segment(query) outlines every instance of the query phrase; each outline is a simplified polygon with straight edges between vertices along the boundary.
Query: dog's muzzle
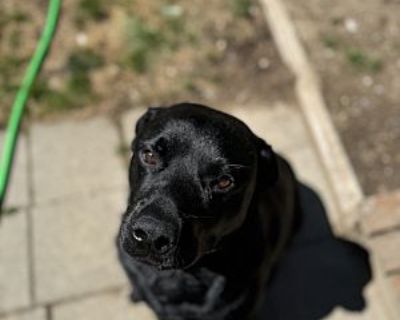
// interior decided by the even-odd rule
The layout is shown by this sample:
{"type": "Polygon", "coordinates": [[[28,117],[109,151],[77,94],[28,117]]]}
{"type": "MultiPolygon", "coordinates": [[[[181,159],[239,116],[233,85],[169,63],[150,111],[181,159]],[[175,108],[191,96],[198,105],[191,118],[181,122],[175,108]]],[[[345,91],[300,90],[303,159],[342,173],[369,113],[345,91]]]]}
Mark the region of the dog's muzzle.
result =
{"type": "Polygon", "coordinates": [[[139,212],[133,213],[125,222],[122,231],[121,245],[130,256],[137,258],[141,258],[158,264],[165,260],[169,257],[173,256],[176,249],[179,236],[180,229],[178,220],[174,218],[174,214],[165,209],[162,205],[157,205],[157,203],[153,203],[148,205],[139,212]]]}

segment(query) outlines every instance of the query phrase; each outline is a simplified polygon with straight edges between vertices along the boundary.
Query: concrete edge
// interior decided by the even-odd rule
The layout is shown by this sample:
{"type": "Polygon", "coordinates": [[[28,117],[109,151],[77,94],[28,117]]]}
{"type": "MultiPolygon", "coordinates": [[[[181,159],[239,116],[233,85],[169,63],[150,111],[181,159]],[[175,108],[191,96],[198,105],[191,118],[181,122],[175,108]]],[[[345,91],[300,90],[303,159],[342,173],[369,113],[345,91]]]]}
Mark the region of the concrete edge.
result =
{"type": "Polygon", "coordinates": [[[295,77],[295,93],[320,158],[327,179],[334,198],[334,211],[329,213],[329,217],[337,234],[348,235],[349,231],[354,229],[357,221],[359,208],[365,198],[346,153],[330,117],[322,95],[318,78],[310,63],[285,6],[280,0],[260,0],[274,39],[281,57],[295,77]]]}
{"type": "MultiPolygon", "coordinates": [[[[282,0],[260,0],[266,19],[281,57],[295,77],[295,93],[318,153],[335,201],[333,212],[329,212],[329,218],[336,234],[352,239],[369,247],[368,241],[358,230],[358,225],[361,209],[366,200],[343,146],[331,120],[321,92],[319,79],[308,59],[306,52],[297,34],[286,7],[282,0]]],[[[393,320],[399,318],[395,300],[390,287],[385,279],[379,262],[373,254],[370,260],[374,271],[374,279],[377,284],[373,294],[377,305],[383,319],[393,320]]]]}

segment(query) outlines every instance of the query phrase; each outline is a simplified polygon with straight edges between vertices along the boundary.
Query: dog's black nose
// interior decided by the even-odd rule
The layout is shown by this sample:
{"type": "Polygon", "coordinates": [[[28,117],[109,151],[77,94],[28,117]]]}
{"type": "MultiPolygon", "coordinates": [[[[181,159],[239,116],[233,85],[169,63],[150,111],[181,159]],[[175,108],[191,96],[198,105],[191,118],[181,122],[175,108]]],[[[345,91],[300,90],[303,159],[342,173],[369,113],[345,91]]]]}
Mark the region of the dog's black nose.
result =
{"type": "Polygon", "coordinates": [[[151,217],[144,216],[138,219],[132,228],[132,238],[135,244],[134,249],[134,253],[137,254],[142,255],[150,252],[157,255],[165,254],[173,248],[175,244],[176,234],[176,229],[169,223],[163,221],[159,221],[151,217]]]}

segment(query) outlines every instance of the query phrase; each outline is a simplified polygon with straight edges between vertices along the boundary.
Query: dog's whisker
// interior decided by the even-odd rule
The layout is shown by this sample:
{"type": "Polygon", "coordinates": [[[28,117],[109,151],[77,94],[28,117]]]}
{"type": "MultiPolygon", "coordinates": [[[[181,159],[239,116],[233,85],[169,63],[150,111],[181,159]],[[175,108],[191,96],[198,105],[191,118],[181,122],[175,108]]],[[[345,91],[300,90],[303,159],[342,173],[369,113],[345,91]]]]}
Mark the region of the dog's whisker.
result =
{"type": "Polygon", "coordinates": [[[182,211],[179,211],[183,218],[188,219],[196,220],[211,219],[216,219],[216,217],[211,215],[203,215],[199,216],[191,214],[186,213],[182,211]]]}
{"type": "Polygon", "coordinates": [[[227,167],[230,168],[230,167],[237,168],[250,168],[250,166],[239,164],[228,164],[227,167]]]}
{"type": "Polygon", "coordinates": [[[192,262],[187,265],[183,267],[183,270],[186,270],[190,268],[194,265],[200,260],[201,256],[197,256],[192,262]]]}
{"type": "MultiPolygon", "coordinates": [[[[201,259],[205,256],[216,252],[220,250],[220,248],[219,247],[215,247],[197,256],[192,262],[185,266],[183,266],[183,269],[186,270],[190,268],[194,265],[201,259]]],[[[183,264],[183,259],[179,262],[183,264]]],[[[179,252],[177,255],[178,256],[180,256],[179,252]]]]}

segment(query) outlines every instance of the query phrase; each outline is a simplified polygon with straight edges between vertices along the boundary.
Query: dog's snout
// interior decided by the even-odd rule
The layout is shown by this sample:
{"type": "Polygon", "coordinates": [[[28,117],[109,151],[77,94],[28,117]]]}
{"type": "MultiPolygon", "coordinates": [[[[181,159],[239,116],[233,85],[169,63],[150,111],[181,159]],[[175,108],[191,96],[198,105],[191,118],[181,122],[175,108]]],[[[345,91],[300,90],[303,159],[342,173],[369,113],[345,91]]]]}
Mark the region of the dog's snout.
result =
{"type": "Polygon", "coordinates": [[[153,217],[143,216],[136,221],[132,227],[131,237],[134,242],[134,254],[141,255],[152,253],[154,255],[161,255],[170,251],[176,244],[177,230],[172,223],[166,221],[162,221],[153,217]]]}

